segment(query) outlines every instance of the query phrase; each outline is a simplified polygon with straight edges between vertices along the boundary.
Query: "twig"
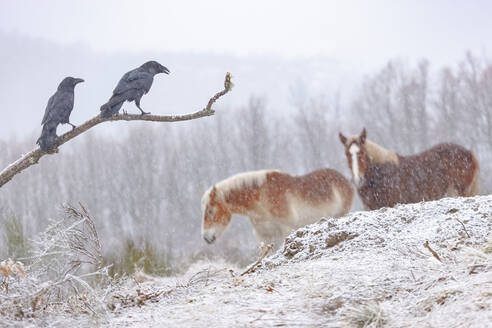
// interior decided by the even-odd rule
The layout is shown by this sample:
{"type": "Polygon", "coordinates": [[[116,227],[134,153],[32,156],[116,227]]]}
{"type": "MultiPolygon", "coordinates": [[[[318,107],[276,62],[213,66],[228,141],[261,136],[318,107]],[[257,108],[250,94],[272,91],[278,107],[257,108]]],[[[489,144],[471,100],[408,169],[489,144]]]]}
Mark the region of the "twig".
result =
{"type": "MultiPolygon", "coordinates": [[[[178,283],[173,287],[169,289],[163,289],[155,291],[143,291],[139,285],[136,291],[136,297],[132,294],[116,294],[112,295],[112,299],[116,300],[123,308],[127,307],[140,306],[144,305],[148,301],[155,302],[159,301],[159,298],[164,295],[170,295],[175,292],[182,289],[186,289],[196,284],[205,280],[206,285],[210,276],[216,274],[223,270],[219,270],[211,273],[209,269],[199,271],[192,275],[189,279],[187,283],[178,283]],[[205,277],[200,277],[206,275],[205,277]]],[[[114,303],[111,303],[110,307],[115,308],[114,303]]]]}
{"type": "Polygon", "coordinates": [[[415,283],[416,281],[416,279],[411,269],[410,272],[414,281],[415,283]]]}
{"type": "Polygon", "coordinates": [[[56,138],[53,147],[53,151],[46,153],[37,148],[24,155],[16,161],[8,166],[0,172],[0,187],[7,183],[17,174],[31,166],[38,163],[41,157],[48,154],[53,154],[58,152],[58,147],[88,130],[93,127],[101,123],[111,121],[141,121],[164,122],[173,122],[191,120],[214,115],[215,111],[212,109],[212,105],[221,97],[227,93],[232,89],[233,85],[231,81],[231,74],[227,72],[224,83],[224,89],[213,96],[209,101],[206,107],[199,111],[190,114],[180,115],[167,115],[163,116],[159,115],[122,114],[105,118],[97,116],[82,124],[70,131],[56,138]]]}
{"type": "MultiPolygon", "coordinates": [[[[47,287],[42,287],[38,290],[34,292],[21,295],[8,296],[0,295],[0,299],[10,300],[25,299],[30,297],[34,297],[38,296],[52,288],[60,285],[64,284],[73,280],[74,276],[68,274],[57,281],[50,283],[47,287]]],[[[82,279],[95,276],[107,276],[106,272],[108,268],[112,266],[112,264],[98,270],[98,271],[87,273],[88,274],[83,274],[76,276],[78,282],[82,279]]]]}
{"type": "Polygon", "coordinates": [[[478,272],[474,271],[478,268],[482,267],[486,267],[486,265],[484,264],[476,264],[472,266],[471,267],[469,271],[469,274],[475,274],[478,272]]]}
{"type": "Polygon", "coordinates": [[[442,261],[437,253],[437,252],[434,251],[430,246],[428,241],[427,240],[424,244],[424,248],[425,246],[432,254],[436,259],[442,263],[442,261]]]}
{"type": "Polygon", "coordinates": [[[273,244],[269,244],[265,246],[265,248],[263,252],[257,260],[256,262],[255,262],[242,273],[239,275],[241,276],[254,272],[255,268],[257,267],[273,248],[273,244]]]}
{"type": "Polygon", "coordinates": [[[465,232],[468,237],[469,239],[470,237],[470,236],[463,222],[457,218],[455,218],[462,226],[465,232]]]}

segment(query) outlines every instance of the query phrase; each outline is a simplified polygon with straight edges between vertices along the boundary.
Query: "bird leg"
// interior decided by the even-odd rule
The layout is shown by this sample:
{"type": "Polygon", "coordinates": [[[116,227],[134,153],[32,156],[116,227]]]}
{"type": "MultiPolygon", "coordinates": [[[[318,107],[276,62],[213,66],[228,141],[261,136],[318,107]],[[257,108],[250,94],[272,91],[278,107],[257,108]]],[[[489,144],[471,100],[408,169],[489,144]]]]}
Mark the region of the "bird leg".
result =
{"type": "Polygon", "coordinates": [[[72,130],[76,128],[77,127],[73,124],[69,122],[67,123],[72,126],[72,130]]]}
{"type": "Polygon", "coordinates": [[[151,114],[149,113],[151,112],[147,112],[143,111],[143,110],[140,106],[140,100],[138,99],[134,101],[136,102],[135,103],[137,107],[141,112],[141,115],[151,114]]]}

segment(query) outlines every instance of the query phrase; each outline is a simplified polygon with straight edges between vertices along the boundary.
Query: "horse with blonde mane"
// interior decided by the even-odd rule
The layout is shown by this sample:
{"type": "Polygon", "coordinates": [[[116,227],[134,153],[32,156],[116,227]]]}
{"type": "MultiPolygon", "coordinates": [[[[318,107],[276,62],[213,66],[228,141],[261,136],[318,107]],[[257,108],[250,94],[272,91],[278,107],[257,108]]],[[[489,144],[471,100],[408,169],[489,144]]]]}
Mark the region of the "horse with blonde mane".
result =
{"type": "Polygon", "coordinates": [[[207,243],[213,243],[224,231],[231,221],[232,214],[238,214],[250,217],[256,239],[260,243],[275,243],[284,238],[295,229],[316,222],[323,217],[337,217],[345,215],[350,209],[353,201],[354,193],[349,181],[336,171],[329,169],[321,169],[302,176],[292,176],[286,173],[275,170],[252,171],[235,175],[218,183],[207,190],[202,197],[202,210],[203,214],[202,229],[202,236],[207,243]]]}
{"type": "Polygon", "coordinates": [[[377,209],[383,207],[392,207],[399,203],[403,204],[434,200],[446,197],[471,196],[478,194],[479,163],[474,153],[458,145],[451,143],[445,143],[439,144],[419,154],[408,156],[401,156],[380,146],[366,138],[366,131],[364,127],[362,134],[348,137],[339,132],[340,139],[345,148],[348,164],[360,197],[366,209],[377,209]]]}

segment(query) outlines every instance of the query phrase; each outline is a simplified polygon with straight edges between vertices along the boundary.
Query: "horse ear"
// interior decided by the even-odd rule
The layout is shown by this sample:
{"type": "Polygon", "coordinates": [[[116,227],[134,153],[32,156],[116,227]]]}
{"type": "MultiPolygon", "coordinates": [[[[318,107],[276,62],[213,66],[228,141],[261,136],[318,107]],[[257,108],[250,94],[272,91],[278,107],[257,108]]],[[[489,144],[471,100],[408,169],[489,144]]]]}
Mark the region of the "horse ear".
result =
{"type": "Polygon", "coordinates": [[[339,133],[339,137],[342,144],[346,145],[347,138],[340,132],[339,133]]]}
{"type": "Polygon", "coordinates": [[[367,134],[366,131],[365,127],[364,127],[361,133],[360,138],[360,143],[363,144],[365,143],[367,134]]]}

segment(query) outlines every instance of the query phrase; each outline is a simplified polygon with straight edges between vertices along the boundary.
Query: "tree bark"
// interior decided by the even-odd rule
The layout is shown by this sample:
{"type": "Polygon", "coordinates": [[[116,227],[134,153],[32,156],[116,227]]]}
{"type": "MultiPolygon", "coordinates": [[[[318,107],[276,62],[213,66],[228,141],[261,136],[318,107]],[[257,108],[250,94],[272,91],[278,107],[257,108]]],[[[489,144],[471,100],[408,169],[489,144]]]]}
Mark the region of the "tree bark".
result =
{"type": "Polygon", "coordinates": [[[206,107],[199,111],[190,114],[162,116],[160,115],[151,115],[129,114],[125,113],[106,118],[100,117],[99,115],[89,120],[70,131],[60,136],[55,140],[52,151],[48,152],[44,152],[37,148],[31,151],[12,163],[0,172],[0,188],[8,182],[17,174],[31,166],[38,163],[41,157],[45,155],[57,153],[60,146],[72,139],[85,132],[91,128],[101,123],[109,121],[141,121],[164,122],[173,122],[191,120],[214,115],[215,111],[212,109],[212,105],[221,97],[230,91],[233,86],[230,73],[227,72],[224,83],[224,89],[213,96],[209,101],[206,107]]]}

